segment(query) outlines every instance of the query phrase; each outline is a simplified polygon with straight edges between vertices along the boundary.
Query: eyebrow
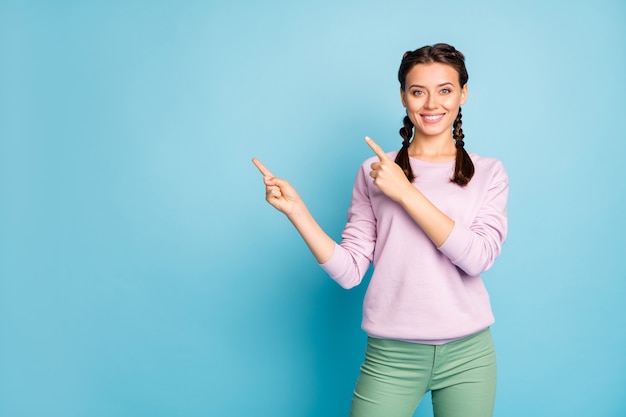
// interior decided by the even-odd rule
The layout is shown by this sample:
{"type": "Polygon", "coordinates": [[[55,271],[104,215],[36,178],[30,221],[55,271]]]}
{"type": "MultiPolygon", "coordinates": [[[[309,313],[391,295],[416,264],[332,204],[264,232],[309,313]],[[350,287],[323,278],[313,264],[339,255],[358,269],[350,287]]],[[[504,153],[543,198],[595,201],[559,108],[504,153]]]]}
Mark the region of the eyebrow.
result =
{"type": "MultiPolygon", "coordinates": [[[[448,85],[453,86],[455,85],[451,82],[445,82],[436,86],[438,87],[442,87],[448,85]]],[[[421,88],[427,88],[424,86],[416,84],[413,84],[408,87],[410,88],[414,87],[421,88]]]]}

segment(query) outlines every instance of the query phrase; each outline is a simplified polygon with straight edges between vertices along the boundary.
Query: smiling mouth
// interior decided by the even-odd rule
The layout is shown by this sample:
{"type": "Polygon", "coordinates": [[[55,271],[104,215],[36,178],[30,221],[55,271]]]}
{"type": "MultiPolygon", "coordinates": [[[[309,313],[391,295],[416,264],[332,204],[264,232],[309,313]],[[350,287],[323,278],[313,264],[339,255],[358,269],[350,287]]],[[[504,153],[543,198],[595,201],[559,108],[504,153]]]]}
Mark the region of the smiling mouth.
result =
{"type": "Polygon", "coordinates": [[[436,123],[440,121],[444,116],[445,114],[441,113],[443,114],[428,114],[430,115],[423,114],[421,115],[422,119],[428,123],[436,123]]]}

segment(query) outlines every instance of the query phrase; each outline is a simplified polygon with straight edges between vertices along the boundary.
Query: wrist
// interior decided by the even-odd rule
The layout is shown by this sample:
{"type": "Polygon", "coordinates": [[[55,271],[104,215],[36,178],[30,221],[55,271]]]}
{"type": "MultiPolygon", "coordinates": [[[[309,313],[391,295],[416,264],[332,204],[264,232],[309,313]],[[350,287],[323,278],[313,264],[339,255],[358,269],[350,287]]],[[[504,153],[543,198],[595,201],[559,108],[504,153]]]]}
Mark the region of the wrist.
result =
{"type": "Polygon", "coordinates": [[[407,208],[415,205],[416,200],[422,195],[420,191],[415,187],[411,184],[406,187],[400,195],[398,202],[402,207],[407,208]]]}
{"type": "Polygon", "coordinates": [[[289,212],[285,214],[289,220],[293,223],[297,223],[297,222],[310,216],[308,209],[305,204],[301,203],[294,206],[289,212]]]}

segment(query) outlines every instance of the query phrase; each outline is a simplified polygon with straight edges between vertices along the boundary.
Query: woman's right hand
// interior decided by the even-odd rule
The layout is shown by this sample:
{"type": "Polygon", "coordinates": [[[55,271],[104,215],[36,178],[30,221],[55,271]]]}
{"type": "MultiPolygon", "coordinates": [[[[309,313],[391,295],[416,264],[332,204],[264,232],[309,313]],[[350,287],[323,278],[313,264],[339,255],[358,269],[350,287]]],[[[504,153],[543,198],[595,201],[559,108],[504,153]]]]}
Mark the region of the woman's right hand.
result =
{"type": "Polygon", "coordinates": [[[257,159],[253,157],[252,161],[264,177],[264,181],[266,188],[266,200],[275,208],[285,214],[298,231],[316,259],[321,264],[325,263],[330,259],[334,252],[336,244],[321,228],[312,216],[296,191],[287,181],[277,178],[257,159]]]}
{"type": "Polygon", "coordinates": [[[303,203],[297,191],[285,180],[276,177],[262,164],[260,160],[253,158],[252,161],[264,177],[264,181],[266,188],[266,201],[275,208],[289,217],[299,208],[303,207],[303,203]]]}

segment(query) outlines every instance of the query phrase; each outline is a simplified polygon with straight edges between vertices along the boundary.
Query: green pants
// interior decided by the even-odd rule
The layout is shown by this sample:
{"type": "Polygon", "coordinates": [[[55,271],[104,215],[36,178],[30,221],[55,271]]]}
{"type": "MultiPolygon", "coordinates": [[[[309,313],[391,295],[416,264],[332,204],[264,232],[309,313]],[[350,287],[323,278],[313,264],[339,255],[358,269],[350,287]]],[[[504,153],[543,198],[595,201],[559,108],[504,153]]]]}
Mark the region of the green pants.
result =
{"type": "Polygon", "coordinates": [[[411,417],[425,393],[431,390],[434,417],[492,417],[495,399],[496,383],[496,357],[489,329],[468,337],[442,345],[426,345],[383,339],[369,338],[364,361],[354,394],[350,417],[411,417]]]}

